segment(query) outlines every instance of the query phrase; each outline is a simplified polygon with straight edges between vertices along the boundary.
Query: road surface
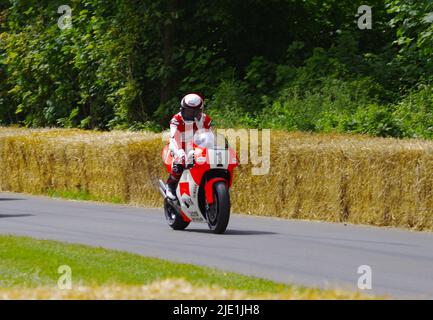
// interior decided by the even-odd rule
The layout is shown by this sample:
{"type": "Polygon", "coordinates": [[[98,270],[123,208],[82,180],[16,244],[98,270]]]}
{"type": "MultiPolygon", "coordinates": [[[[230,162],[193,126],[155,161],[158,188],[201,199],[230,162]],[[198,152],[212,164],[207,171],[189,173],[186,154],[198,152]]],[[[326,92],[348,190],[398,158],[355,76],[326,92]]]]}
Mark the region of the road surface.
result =
{"type": "Polygon", "coordinates": [[[205,224],[191,224],[186,231],[173,231],[166,224],[162,209],[151,209],[117,205],[61,200],[10,193],[0,193],[0,233],[71,242],[122,250],[143,255],[213,267],[282,282],[327,288],[339,288],[353,291],[358,290],[358,268],[362,265],[370,266],[372,273],[372,290],[364,290],[364,293],[385,294],[398,298],[422,298],[433,299],[433,233],[410,232],[405,230],[315,222],[237,215],[232,215],[227,233],[223,235],[210,234],[205,224]]]}

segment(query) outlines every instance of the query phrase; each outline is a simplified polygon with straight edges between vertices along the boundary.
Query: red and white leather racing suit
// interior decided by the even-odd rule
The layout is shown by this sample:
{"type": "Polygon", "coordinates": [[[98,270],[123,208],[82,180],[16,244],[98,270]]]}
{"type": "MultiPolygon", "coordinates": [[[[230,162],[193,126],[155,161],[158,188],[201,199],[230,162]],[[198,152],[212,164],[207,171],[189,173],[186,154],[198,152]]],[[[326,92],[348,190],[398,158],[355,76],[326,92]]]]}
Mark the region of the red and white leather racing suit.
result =
{"type": "Polygon", "coordinates": [[[184,169],[186,155],[189,149],[189,143],[192,143],[194,133],[198,130],[203,129],[211,129],[211,118],[203,112],[198,120],[196,117],[195,121],[187,122],[184,121],[180,112],[173,116],[170,122],[170,134],[169,149],[173,155],[173,161],[169,178],[167,182],[172,188],[174,183],[176,185],[184,169]]]}

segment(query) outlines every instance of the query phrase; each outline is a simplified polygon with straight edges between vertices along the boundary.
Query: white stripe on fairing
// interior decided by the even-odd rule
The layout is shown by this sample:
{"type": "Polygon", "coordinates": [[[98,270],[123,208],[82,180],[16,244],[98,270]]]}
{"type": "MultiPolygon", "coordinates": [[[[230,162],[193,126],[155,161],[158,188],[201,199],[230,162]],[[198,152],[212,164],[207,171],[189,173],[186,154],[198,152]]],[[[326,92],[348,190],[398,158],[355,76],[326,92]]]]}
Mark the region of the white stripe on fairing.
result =
{"type": "Polygon", "coordinates": [[[189,170],[185,169],[180,179],[177,190],[177,195],[181,205],[182,210],[191,220],[195,222],[199,222],[203,223],[206,222],[202,215],[201,215],[198,203],[198,190],[195,197],[193,197],[194,193],[194,187],[199,188],[199,187],[195,182],[189,170]],[[184,204],[181,197],[180,192],[180,182],[188,182],[190,195],[189,197],[184,195],[184,199],[191,199],[192,204],[188,209],[184,204]],[[197,216],[191,214],[191,212],[197,212],[197,216]]]}

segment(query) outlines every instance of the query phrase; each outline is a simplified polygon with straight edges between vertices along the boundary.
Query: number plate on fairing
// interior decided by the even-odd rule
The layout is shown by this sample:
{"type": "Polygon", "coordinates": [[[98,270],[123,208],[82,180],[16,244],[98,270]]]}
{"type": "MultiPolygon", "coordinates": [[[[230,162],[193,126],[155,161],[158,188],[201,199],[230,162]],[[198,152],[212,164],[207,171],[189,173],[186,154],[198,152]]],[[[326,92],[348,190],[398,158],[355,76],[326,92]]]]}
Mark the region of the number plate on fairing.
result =
{"type": "Polygon", "coordinates": [[[211,168],[220,169],[227,169],[228,167],[229,161],[229,157],[230,155],[228,150],[224,149],[208,149],[208,151],[209,163],[211,168]]]}

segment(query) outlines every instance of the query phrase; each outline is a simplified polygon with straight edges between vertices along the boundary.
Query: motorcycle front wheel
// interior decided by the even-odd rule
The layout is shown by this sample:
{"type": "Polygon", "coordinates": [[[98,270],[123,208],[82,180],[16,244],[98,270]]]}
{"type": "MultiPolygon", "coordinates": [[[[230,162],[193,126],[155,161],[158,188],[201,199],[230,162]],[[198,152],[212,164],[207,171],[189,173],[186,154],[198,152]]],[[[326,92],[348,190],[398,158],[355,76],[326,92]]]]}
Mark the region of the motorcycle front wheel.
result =
{"type": "Polygon", "coordinates": [[[229,191],[227,187],[225,182],[219,181],[214,184],[213,196],[214,198],[213,204],[210,205],[207,214],[207,219],[208,225],[210,229],[213,233],[220,234],[225,232],[229,222],[230,214],[230,200],[229,191]]]}

